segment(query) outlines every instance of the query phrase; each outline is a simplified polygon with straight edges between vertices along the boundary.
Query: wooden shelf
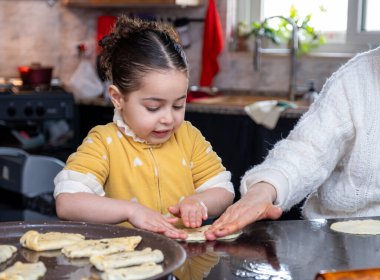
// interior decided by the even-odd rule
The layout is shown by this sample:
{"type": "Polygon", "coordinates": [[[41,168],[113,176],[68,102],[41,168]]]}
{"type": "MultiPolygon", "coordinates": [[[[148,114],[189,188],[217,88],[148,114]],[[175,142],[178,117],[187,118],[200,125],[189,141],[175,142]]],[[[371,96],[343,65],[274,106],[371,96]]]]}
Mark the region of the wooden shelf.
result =
{"type": "Polygon", "coordinates": [[[204,0],[147,0],[143,1],[135,0],[64,0],[63,4],[67,6],[76,7],[99,8],[102,7],[116,8],[129,7],[198,7],[204,5],[204,0]]]}

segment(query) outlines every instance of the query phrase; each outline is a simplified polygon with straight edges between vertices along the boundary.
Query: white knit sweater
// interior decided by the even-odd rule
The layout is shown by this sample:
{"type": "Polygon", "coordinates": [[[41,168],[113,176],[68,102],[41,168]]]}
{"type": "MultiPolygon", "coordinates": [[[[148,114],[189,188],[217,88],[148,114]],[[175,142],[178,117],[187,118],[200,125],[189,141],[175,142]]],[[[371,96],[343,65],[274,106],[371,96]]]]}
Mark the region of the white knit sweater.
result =
{"type": "Polygon", "coordinates": [[[241,191],[243,195],[251,185],[260,181],[265,181],[274,185],[277,191],[277,199],[275,203],[286,211],[306,197],[306,201],[303,208],[303,216],[309,219],[316,218],[359,217],[380,215],[380,48],[357,55],[332,75],[321,90],[320,96],[303,116],[287,138],[279,141],[271,151],[263,163],[247,171],[241,181],[241,191]]]}

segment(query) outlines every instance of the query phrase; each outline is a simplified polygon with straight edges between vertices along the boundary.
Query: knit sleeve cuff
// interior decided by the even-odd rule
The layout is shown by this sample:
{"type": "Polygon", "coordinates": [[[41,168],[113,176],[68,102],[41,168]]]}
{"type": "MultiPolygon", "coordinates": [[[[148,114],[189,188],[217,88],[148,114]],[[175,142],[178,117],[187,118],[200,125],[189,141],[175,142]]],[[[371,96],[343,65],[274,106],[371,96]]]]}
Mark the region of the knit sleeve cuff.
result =
{"type": "Polygon", "coordinates": [[[228,171],[222,171],[217,175],[207,181],[195,190],[198,194],[199,193],[212,188],[222,188],[230,192],[235,195],[234,189],[232,184],[231,181],[231,173],[228,171]]]}
{"type": "Polygon", "coordinates": [[[274,201],[274,205],[280,206],[284,204],[288,196],[289,190],[289,184],[287,178],[280,171],[271,169],[271,170],[267,169],[265,170],[261,170],[257,173],[246,174],[243,178],[241,184],[240,191],[243,196],[249,189],[251,187],[255,184],[261,182],[266,182],[274,186],[276,193],[276,200],[274,201]]]}
{"type": "Polygon", "coordinates": [[[72,193],[83,192],[92,193],[101,196],[105,195],[103,188],[99,182],[97,181],[95,176],[89,173],[85,174],[78,172],[70,170],[65,170],[65,169],[58,173],[54,180],[55,186],[54,195],[55,199],[60,193],[72,193]]]}

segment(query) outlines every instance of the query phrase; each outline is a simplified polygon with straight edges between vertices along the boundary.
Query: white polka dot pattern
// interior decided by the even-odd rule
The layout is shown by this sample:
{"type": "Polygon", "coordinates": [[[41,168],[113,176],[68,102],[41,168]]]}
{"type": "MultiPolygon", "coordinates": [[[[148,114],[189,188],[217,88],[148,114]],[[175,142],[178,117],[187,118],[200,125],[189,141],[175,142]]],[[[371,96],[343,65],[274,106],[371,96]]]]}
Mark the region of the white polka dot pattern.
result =
{"type": "Polygon", "coordinates": [[[135,167],[140,166],[144,165],[143,164],[141,160],[137,157],[133,160],[135,161],[133,162],[135,167]]]}

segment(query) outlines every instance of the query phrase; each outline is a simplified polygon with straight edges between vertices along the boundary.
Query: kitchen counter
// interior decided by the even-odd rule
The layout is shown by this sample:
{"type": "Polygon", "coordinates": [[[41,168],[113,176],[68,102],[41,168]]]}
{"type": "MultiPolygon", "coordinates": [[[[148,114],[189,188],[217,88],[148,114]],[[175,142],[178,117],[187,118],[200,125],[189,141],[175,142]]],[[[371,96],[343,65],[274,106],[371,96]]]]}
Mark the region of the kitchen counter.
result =
{"type": "Polygon", "coordinates": [[[210,280],[225,279],[234,280],[246,278],[252,279],[313,280],[316,274],[322,270],[340,270],[378,267],[380,262],[380,240],[379,236],[359,235],[354,235],[335,232],[330,229],[330,224],[338,220],[321,220],[261,221],[248,226],[237,240],[229,242],[186,243],[182,245],[186,248],[188,254],[187,265],[194,266],[187,271],[194,273],[203,271],[205,277],[196,278],[186,277],[180,279],[206,279],[210,280]],[[214,257],[214,262],[209,261],[214,257]]]}
{"type": "MultiPolygon", "coordinates": [[[[233,241],[216,241],[200,243],[194,243],[178,242],[186,250],[187,256],[185,263],[171,275],[162,279],[195,280],[205,279],[210,280],[266,279],[297,280],[314,280],[316,274],[322,270],[339,270],[369,268],[379,266],[380,260],[380,240],[379,236],[345,234],[331,231],[330,224],[338,220],[317,219],[319,220],[261,221],[250,225],[244,229],[243,234],[233,241]]],[[[79,279],[79,272],[82,265],[89,265],[84,258],[59,269],[60,277],[54,275],[47,276],[43,279],[79,279]]],[[[41,258],[42,261],[62,263],[63,259],[59,256],[51,254],[24,252],[23,257],[28,260],[41,258]]]]}
{"type": "MultiPolygon", "coordinates": [[[[186,105],[186,111],[189,112],[235,115],[248,115],[244,110],[244,107],[255,102],[267,100],[285,100],[285,98],[270,96],[239,94],[233,93],[235,94],[225,94],[203,98],[194,99],[194,100],[186,105]]],[[[288,118],[298,118],[309,108],[301,101],[296,101],[297,108],[288,108],[281,113],[281,117],[288,118]]],[[[81,100],[76,102],[82,105],[89,105],[107,107],[112,107],[112,104],[102,98],[97,98],[95,99],[81,100]]]]}
{"type": "MultiPolygon", "coordinates": [[[[266,96],[238,95],[221,95],[202,99],[198,99],[191,102],[186,105],[186,110],[189,112],[212,113],[225,114],[243,115],[247,115],[244,109],[244,107],[253,103],[261,101],[276,100],[286,100],[280,97],[266,96]]],[[[289,108],[285,110],[281,113],[281,117],[286,118],[298,118],[309,108],[303,102],[299,101],[293,103],[297,104],[297,108],[289,108]]]]}

